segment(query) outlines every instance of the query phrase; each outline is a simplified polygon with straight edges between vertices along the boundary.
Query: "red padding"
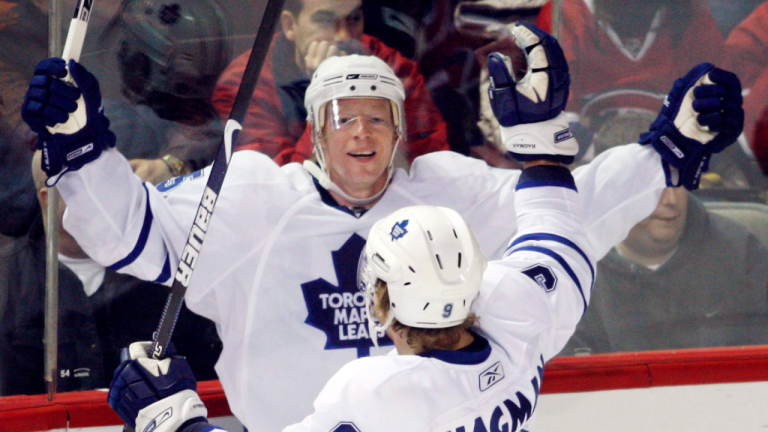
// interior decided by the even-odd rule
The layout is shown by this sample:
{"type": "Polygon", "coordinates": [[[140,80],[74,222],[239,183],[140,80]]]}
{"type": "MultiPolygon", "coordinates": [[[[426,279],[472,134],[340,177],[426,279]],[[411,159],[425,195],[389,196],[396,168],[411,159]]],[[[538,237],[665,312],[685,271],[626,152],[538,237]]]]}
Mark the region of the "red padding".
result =
{"type": "MultiPolygon", "coordinates": [[[[546,366],[542,393],[561,393],[653,387],[657,386],[688,385],[762,381],[768,381],[768,346],[738,347],[607,354],[573,357],[554,358],[546,366]]],[[[45,395],[0,397],[0,432],[34,432],[66,428],[69,417],[69,428],[94,427],[122,424],[121,420],[109,408],[104,390],[58,394],[54,403],[48,403],[45,395]]],[[[198,391],[209,410],[209,417],[231,416],[231,412],[225,398],[221,385],[218,381],[199,382],[198,391]]]]}
{"type": "Polygon", "coordinates": [[[542,389],[542,393],[558,393],[639,388],[658,386],[709,384],[739,382],[768,381],[768,346],[735,347],[604,354],[576,357],[564,357],[552,359],[546,366],[542,389]]]}
{"type": "MultiPolygon", "coordinates": [[[[21,407],[26,404],[20,404],[15,409],[8,406],[4,406],[0,407],[0,432],[18,432],[45,431],[53,429],[65,429],[67,425],[67,413],[65,407],[54,405],[50,405],[31,407],[21,407]]],[[[46,396],[39,398],[36,396],[29,396],[33,398],[45,400],[46,396]]],[[[38,405],[36,402],[31,405],[38,405]]]]}

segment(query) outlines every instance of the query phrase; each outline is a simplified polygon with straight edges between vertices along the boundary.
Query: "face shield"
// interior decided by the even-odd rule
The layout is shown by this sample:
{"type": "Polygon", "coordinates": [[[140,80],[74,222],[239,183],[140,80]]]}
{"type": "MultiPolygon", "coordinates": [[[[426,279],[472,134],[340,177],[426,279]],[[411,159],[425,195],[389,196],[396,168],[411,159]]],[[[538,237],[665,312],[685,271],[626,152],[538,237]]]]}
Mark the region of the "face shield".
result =
{"type": "Polygon", "coordinates": [[[365,101],[365,104],[356,104],[352,106],[339,103],[342,99],[332,99],[320,109],[326,111],[317,117],[323,122],[319,126],[319,139],[324,140],[337,137],[343,140],[363,130],[380,140],[391,140],[394,144],[399,138],[398,125],[396,119],[398,119],[397,108],[388,99],[371,97],[373,98],[354,98],[360,101],[365,101]]]}

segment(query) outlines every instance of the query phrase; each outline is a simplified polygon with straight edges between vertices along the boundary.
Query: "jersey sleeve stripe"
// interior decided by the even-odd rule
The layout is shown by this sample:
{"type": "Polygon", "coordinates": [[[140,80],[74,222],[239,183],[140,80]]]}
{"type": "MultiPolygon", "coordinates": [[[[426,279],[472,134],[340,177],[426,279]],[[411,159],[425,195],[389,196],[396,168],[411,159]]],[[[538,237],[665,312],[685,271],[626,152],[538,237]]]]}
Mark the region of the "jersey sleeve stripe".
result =
{"type": "Polygon", "coordinates": [[[551,241],[559,243],[571,248],[581,256],[587,264],[590,270],[592,282],[591,282],[590,286],[594,286],[595,272],[592,263],[580,247],[570,240],[564,237],[555,234],[547,233],[534,233],[523,235],[514,240],[506,250],[505,253],[521,243],[528,241],[551,241]]]}
{"type": "Polygon", "coordinates": [[[545,165],[540,165],[528,168],[523,170],[515,190],[519,190],[534,187],[562,187],[577,191],[573,176],[567,168],[561,166],[545,165]]]}
{"type": "Polygon", "coordinates": [[[543,180],[539,181],[527,181],[523,183],[518,183],[515,190],[537,187],[558,187],[565,188],[577,191],[575,184],[571,183],[558,181],[554,180],[543,180]]]}
{"type": "Polygon", "coordinates": [[[170,261],[169,256],[167,253],[164,265],[160,274],[156,280],[153,282],[160,283],[164,283],[169,279],[171,274],[170,267],[170,261]]]}
{"type": "Polygon", "coordinates": [[[132,251],[124,258],[109,266],[110,269],[116,271],[134,262],[143,251],[148,239],[151,226],[153,220],[153,216],[150,205],[149,194],[146,185],[142,185],[145,191],[145,196],[146,208],[142,227],[136,243],[132,251]]]}
{"type": "Polygon", "coordinates": [[[550,249],[538,246],[523,246],[512,251],[510,255],[520,251],[528,251],[537,252],[548,256],[557,261],[563,269],[573,281],[580,293],[584,307],[582,315],[586,312],[587,306],[587,302],[582,287],[576,274],[568,264],[563,257],[550,249]]]}

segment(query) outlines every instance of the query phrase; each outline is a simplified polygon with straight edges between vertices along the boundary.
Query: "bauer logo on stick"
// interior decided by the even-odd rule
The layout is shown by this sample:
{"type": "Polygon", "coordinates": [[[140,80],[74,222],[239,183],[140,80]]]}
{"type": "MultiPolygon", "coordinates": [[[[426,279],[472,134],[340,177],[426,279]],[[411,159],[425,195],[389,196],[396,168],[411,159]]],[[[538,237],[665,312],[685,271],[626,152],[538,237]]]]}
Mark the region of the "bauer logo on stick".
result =
{"type": "Polygon", "coordinates": [[[182,252],[181,259],[175,277],[180,282],[187,288],[193,271],[205,237],[212,212],[218,195],[211,189],[206,187],[201,205],[196,216],[186,244],[182,252]]]}

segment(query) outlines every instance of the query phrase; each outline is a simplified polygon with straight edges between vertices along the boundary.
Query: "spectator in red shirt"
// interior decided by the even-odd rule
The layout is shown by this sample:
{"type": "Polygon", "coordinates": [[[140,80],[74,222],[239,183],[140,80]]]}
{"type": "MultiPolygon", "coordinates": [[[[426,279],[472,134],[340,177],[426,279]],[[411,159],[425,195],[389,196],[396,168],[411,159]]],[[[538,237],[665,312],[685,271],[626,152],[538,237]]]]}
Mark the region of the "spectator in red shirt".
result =
{"type": "MultiPolygon", "coordinates": [[[[373,37],[363,34],[362,0],[287,0],[280,18],[281,31],[275,35],[264,64],[238,140],[237,148],[257,150],[270,156],[280,165],[292,162],[301,162],[311,156],[313,147],[306,126],[306,112],[303,101],[311,75],[322,60],[330,56],[357,53],[377,56],[389,64],[404,84],[406,94],[405,113],[408,126],[405,155],[410,163],[415,157],[429,152],[449,149],[445,122],[432,100],[415,63],[373,37]]],[[[214,106],[224,118],[229,115],[250,53],[248,50],[232,62],[223,73],[213,95],[214,106]]]]}
{"type": "MultiPolygon", "coordinates": [[[[705,61],[720,65],[724,41],[704,0],[567,0],[563,2],[562,26],[559,38],[570,67],[571,77],[571,97],[567,109],[578,114],[587,103],[605,93],[620,90],[629,91],[639,90],[660,95],[660,101],[669,90],[669,76],[681,76],[694,65],[705,61]]],[[[544,6],[536,24],[551,33],[552,2],[544,6]]]]}
{"type": "Polygon", "coordinates": [[[768,174],[768,101],[768,46],[768,3],[764,3],[749,16],[731,32],[726,42],[727,50],[731,63],[731,67],[739,76],[746,87],[750,88],[749,94],[744,98],[745,118],[745,125],[744,132],[748,142],[763,172],[768,174]]]}
{"type": "Polygon", "coordinates": [[[768,26],[768,3],[764,3],[756,9],[743,21],[731,31],[726,42],[727,52],[731,62],[730,66],[740,78],[745,88],[751,88],[759,77],[768,66],[768,26]]]}

